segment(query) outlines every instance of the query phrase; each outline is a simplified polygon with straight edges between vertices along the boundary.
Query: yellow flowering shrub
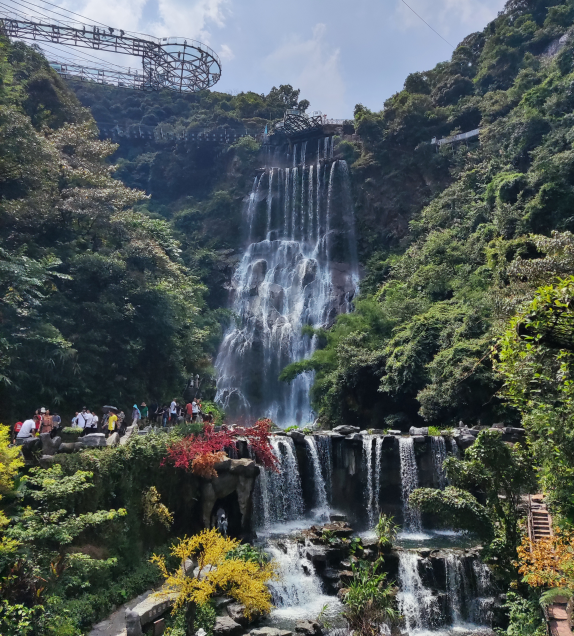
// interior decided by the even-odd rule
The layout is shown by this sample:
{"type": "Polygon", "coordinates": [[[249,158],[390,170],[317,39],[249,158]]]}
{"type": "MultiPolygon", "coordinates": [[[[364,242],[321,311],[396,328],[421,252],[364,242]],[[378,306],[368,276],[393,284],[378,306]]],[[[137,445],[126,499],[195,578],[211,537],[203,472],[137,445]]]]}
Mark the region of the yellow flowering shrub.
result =
{"type": "Polygon", "coordinates": [[[168,529],[169,529],[173,522],[173,515],[165,505],[161,501],[160,495],[155,486],[151,486],[144,494],[142,500],[144,522],[149,525],[155,520],[156,520],[168,529]]]}
{"type": "Polygon", "coordinates": [[[567,587],[572,588],[574,584],[574,535],[570,533],[563,533],[558,529],[553,537],[545,538],[531,543],[528,537],[524,537],[521,545],[517,548],[519,573],[523,575],[523,581],[532,587],[567,587]]]}
{"type": "Polygon", "coordinates": [[[217,592],[223,592],[245,606],[245,614],[248,618],[254,615],[268,613],[272,607],[271,596],[266,583],[276,578],[276,565],[272,562],[261,565],[252,561],[227,556],[240,544],[239,540],[224,537],[215,529],[210,529],[190,538],[186,537],[171,549],[172,554],[178,558],[183,565],[188,559],[196,559],[199,570],[197,577],[186,576],[183,567],[179,567],[175,572],[168,572],[164,558],[155,554],[151,560],[158,565],[166,581],[163,591],[177,593],[177,599],[174,608],[174,612],[190,601],[203,606],[217,592]]]}

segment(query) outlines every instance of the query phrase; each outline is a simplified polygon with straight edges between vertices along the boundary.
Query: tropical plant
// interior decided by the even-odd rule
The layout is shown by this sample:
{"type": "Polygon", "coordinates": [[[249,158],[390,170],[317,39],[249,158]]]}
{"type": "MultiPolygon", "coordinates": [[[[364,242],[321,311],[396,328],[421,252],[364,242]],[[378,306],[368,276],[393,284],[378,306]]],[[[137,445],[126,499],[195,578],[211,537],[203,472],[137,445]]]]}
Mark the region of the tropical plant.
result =
{"type": "Polygon", "coordinates": [[[391,547],[396,538],[396,536],[400,527],[396,525],[392,516],[381,513],[375,528],[375,532],[380,547],[387,549],[391,547]]]}
{"type": "Polygon", "coordinates": [[[170,528],[173,523],[173,516],[165,505],[161,501],[160,495],[155,486],[151,486],[144,494],[142,498],[143,517],[144,523],[151,524],[155,521],[158,522],[168,529],[170,528]]]}
{"type": "Polygon", "coordinates": [[[173,572],[169,572],[166,565],[165,557],[153,555],[152,561],[158,565],[165,579],[164,590],[177,593],[177,597],[174,607],[175,611],[189,603],[203,606],[218,592],[224,592],[245,606],[245,613],[247,617],[268,613],[271,608],[271,595],[265,584],[275,577],[275,564],[271,562],[261,565],[251,560],[227,556],[239,546],[239,541],[221,536],[216,529],[211,529],[189,538],[182,539],[172,547],[171,554],[184,564],[188,559],[197,559],[199,573],[197,577],[187,577],[181,565],[173,572]]]}
{"type": "Polygon", "coordinates": [[[396,587],[386,581],[386,573],[380,571],[384,559],[380,558],[373,563],[361,560],[352,564],[353,578],[345,592],[343,599],[345,607],[343,614],[347,621],[350,629],[359,634],[366,636],[376,636],[398,620],[399,614],[396,608],[396,587]]]}

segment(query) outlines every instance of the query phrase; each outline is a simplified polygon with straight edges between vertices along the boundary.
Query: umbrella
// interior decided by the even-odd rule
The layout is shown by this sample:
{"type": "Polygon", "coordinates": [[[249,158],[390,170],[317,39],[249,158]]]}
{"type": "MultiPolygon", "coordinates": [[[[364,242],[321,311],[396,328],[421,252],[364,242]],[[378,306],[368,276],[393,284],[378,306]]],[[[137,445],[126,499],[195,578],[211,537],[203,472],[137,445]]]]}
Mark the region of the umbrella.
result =
{"type": "Polygon", "coordinates": [[[118,412],[118,408],[114,406],[106,405],[107,406],[103,406],[102,409],[104,413],[108,413],[112,410],[115,414],[116,413],[118,412]]]}

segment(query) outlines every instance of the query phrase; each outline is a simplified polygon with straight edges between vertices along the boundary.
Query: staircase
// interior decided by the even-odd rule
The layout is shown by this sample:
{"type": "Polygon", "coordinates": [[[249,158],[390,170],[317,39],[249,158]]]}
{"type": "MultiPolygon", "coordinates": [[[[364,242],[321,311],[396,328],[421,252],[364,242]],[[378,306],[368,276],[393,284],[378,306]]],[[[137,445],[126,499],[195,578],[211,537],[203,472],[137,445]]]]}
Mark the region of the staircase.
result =
{"type": "MultiPolygon", "coordinates": [[[[531,542],[535,542],[541,539],[547,539],[553,537],[552,524],[552,520],[546,505],[543,500],[543,494],[529,496],[528,501],[528,528],[529,538],[531,542]]],[[[570,626],[570,622],[567,609],[568,601],[566,598],[558,597],[554,604],[545,609],[545,614],[547,622],[547,630],[548,636],[573,636],[570,626]]]]}

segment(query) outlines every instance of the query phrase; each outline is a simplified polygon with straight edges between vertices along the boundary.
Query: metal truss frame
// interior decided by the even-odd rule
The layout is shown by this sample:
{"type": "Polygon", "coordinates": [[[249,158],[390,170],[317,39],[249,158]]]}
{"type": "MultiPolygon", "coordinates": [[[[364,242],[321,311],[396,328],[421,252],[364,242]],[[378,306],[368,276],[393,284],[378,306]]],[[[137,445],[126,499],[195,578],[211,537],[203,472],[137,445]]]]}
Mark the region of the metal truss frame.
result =
{"type": "Polygon", "coordinates": [[[167,89],[182,92],[193,92],[209,88],[221,78],[221,63],[216,53],[211,49],[198,41],[181,38],[155,38],[151,36],[136,37],[119,29],[92,27],[84,25],[67,25],[47,24],[5,17],[0,17],[0,30],[10,37],[110,52],[126,54],[142,58],[143,66],[142,82],[141,89],[156,90],[167,89]]]}

